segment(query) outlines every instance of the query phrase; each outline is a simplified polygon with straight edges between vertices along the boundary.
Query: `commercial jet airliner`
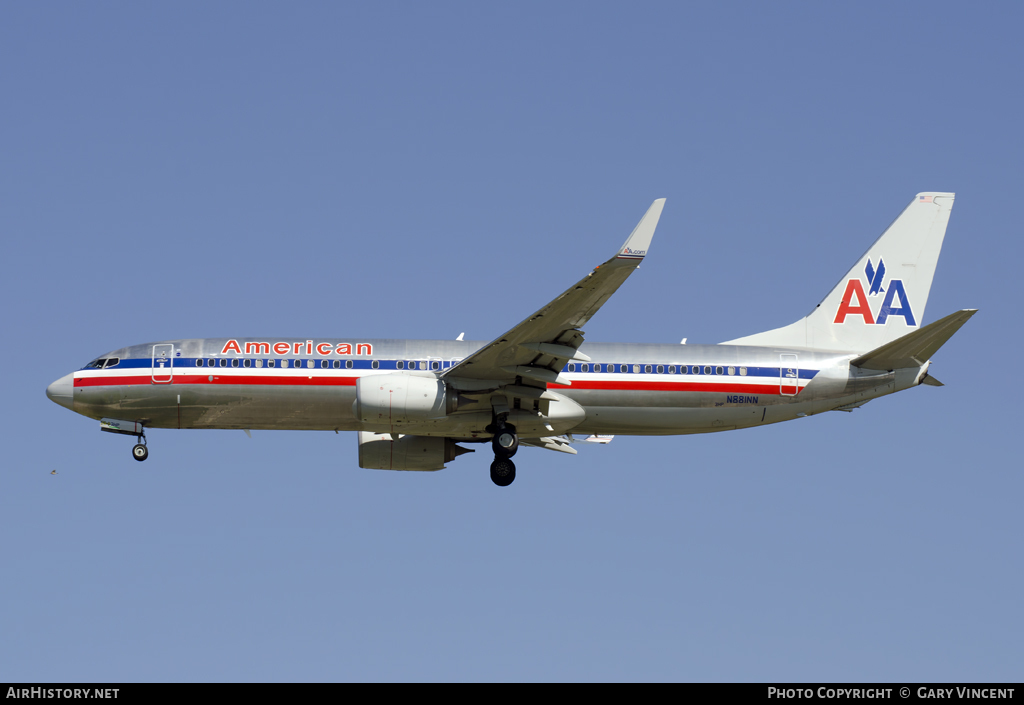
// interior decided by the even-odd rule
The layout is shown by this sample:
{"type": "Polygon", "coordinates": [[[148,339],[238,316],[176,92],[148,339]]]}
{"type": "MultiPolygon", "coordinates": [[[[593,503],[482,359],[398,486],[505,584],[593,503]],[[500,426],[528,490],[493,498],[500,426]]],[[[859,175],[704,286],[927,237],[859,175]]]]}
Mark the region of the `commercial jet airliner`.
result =
{"type": "Polygon", "coordinates": [[[955,194],[919,193],[824,299],[805,317],[787,326],[714,345],[680,345],[584,343],[583,327],[646,257],[665,202],[656,199],[618,252],[540,310],[492,341],[416,340],[237,337],[162,341],[112,350],[48,386],[48,398],[77,413],[100,421],[100,430],[138,437],[132,456],[140,461],[147,459],[146,429],[294,429],[358,432],[358,465],[368,469],[437,471],[470,449],[458,444],[491,444],[491,480],[500,487],[512,484],[517,472],[512,459],[521,445],[575,454],[577,443],[607,443],[615,435],[673,435],[734,430],[791,420],[831,410],[850,411],[877,397],[922,384],[942,386],[928,371],[931,357],[976,311],[963,309],[922,327],[926,304],[955,194]]]}

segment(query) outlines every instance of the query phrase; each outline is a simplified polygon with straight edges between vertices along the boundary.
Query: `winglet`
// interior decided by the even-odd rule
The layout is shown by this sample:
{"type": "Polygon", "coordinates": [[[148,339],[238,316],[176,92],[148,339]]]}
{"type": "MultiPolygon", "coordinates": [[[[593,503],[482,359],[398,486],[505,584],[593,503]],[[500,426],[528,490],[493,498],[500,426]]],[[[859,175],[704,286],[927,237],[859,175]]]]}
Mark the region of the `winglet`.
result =
{"type": "Polygon", "coordinates": [[[661,198],[654,201],[644,216],[635,228],[618,253],[616,258],[625,259],[643,259],[648,250],[665,203],[665,199],[661,198]]]}

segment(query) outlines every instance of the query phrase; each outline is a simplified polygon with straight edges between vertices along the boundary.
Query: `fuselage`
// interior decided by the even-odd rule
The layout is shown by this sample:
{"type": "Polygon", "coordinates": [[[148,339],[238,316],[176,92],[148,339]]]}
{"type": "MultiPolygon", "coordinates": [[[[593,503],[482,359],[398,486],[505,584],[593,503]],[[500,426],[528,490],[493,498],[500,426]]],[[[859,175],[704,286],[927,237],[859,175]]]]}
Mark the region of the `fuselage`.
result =
{"type": "MultiPolygon", "coordinates": [[[[217,429],[275,429],[392,432],[396,429],[358,420],[354,408],[358,378],[376,375],[395,374],[436,378],[487,344],[481,341],[293,339],[295,338],[176,339],[114,350],[51,385],[48,395],[71,410],[94,419],[111,418],[135,421],[148,428],[217,429]]],[[[862,370],[849,364],[855,353],[726,345],[586,344],[579,349],[590,361],[571,361],[560,372],[571,384],[547,384],[547,390],[563,401],[557,414],[538,402],[511,410],[521,435],[549,433],[667,435],[722,431],[779,422],[838,408],[852,408],[870,399],[919,384],[928,367],[883,372],[862,370]]],[[[452,388],[458,402],[445,417],[403,425],[401,433],[469,440],[489,439],[492,416],[489,389],[484,385],[476,389],[452,388]]]]}

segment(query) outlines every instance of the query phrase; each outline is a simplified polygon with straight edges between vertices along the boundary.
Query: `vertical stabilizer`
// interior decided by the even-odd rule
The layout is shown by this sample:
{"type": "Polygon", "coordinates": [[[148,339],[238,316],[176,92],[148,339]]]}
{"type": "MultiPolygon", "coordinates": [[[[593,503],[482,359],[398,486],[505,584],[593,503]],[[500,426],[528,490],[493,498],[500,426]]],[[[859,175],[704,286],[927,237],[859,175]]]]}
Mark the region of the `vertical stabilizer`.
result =
{"type": "Polygon", "coordinates": [[[918,194],[914,199],[823,300],[807,317],[787,326],[729,341],[724,344],[783,347],[794,347],[861,352],[870,351],[918,329],[923,318],[932,282],[954,199],[954,193],[927,192],[918,194]]]}

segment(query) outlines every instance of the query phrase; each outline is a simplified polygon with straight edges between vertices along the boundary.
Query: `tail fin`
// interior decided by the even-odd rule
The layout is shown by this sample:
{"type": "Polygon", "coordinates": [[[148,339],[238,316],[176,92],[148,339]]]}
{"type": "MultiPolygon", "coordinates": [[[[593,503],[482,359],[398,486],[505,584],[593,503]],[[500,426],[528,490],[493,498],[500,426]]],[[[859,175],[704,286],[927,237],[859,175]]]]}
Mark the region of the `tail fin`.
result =
{"type": "Polygon", "coordinates": [[[728,341],[724,344],[760,346],[794,347],[861,352],[870,351],[918,329],[922,320],[955,195],[951,193],[926,192],[918,194],[826,297],[808,316],[788,326],[728,341]]]}

